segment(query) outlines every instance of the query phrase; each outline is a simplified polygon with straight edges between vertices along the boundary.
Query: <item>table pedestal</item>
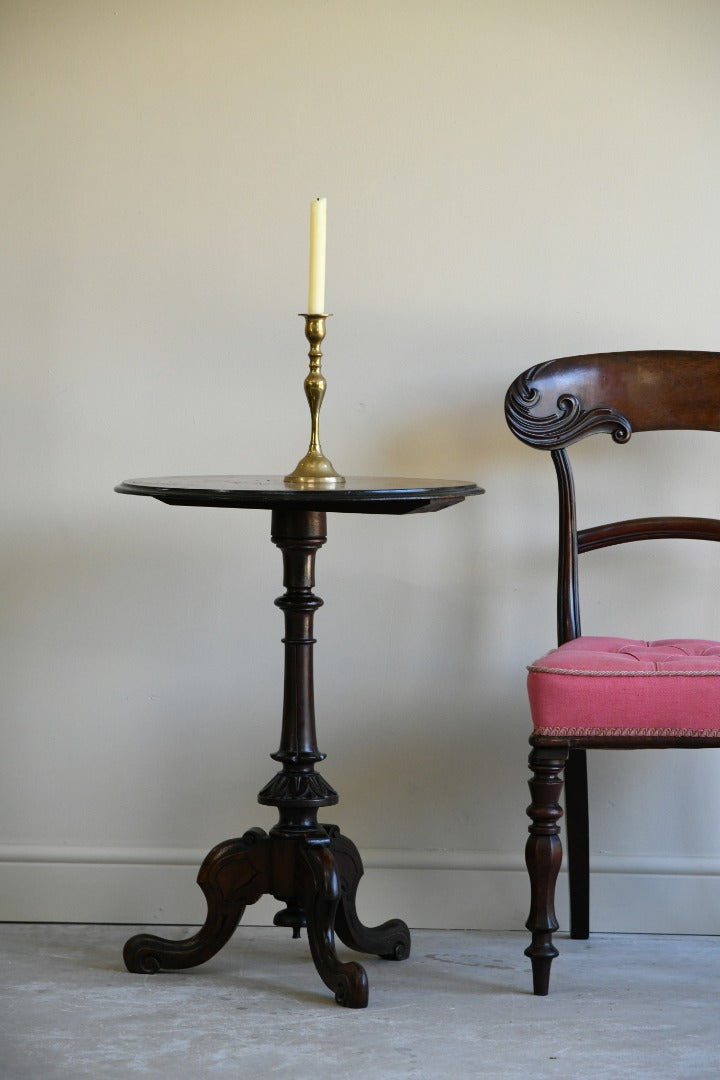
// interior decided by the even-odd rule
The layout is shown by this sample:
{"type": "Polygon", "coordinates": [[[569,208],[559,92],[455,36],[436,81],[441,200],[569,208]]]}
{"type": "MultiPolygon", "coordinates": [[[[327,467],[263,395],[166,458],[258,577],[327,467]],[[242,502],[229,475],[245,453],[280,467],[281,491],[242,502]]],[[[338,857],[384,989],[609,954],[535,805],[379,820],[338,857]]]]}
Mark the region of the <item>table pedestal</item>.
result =
{"type": "Polygon", "coordinates": [[[208,904],[206,923],[193,937],[179,942],[147,934],[134,935],[125,945],[124,960],[129,971],[145,973],[193,967],[211,958],[230,939],[247,905],[270,893],[287,906],[275,916],[274,924],[292,928],[295,939],[305,925],[313,961],[323,982],[333,991],[338,1004],[358,1008],[368,1005],[368,985],[365,970],[356,962],[341,963],[336,954],[335,935],[349,948],[397,960],[407,958],[411,948],[407,924],[396,918],[372,929],[361,924],[356,911],[356,891],[364,869],[356,846],[334,826],[317,822],[319,808],[336,804],[339,796],[314,768],[326,756],[318,751],[315,730],[313,678],[313,618],[323,601],[313,593],[315,555],[326,539],[326,512],[291,508],[272,511],[272,541],[282,550],[285,594],[276,600],[285,617],[284,701],[280,747],[272,756],[283,767],[258,795],[258,802],[278,808],[279,820],[269,833],[254,827],[241,837],[220,843],[205,858],[197,878],[208,904]]]}

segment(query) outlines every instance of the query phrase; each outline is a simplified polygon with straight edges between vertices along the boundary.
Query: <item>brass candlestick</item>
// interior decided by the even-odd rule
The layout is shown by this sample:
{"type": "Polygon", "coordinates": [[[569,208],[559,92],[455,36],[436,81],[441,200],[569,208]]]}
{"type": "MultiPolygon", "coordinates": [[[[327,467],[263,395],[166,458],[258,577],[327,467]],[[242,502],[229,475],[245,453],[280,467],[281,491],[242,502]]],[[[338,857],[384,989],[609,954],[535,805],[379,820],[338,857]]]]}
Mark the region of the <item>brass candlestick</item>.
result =
{"type": "Polygon", "coordinates": [[[286,483],[303,487],[328,487],[344,484],[344,477],[337,473],[332,464],[323,454],[319,434],[319,413],[326,389],[326,382],[321,370],[322,351],[321,344],[325,336],[325,321],[328,315],[324,314],[303,314],[305,321],[305,336],[310,344],[309,357],[309,372],[304,381],[304,388],[311,415],[311,438],[308,452],[298,463],[295,469],[283,479],[286,483]]]}

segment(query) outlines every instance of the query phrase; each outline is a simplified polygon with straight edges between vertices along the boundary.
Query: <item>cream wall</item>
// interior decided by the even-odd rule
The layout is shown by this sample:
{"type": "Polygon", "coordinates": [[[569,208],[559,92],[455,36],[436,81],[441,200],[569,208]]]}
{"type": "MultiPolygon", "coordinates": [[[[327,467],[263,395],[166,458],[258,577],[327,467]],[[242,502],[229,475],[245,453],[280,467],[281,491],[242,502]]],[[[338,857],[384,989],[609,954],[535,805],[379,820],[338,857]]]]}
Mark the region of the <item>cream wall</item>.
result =
{"type": "MultiPolygon", "coordinates": [[[[307,203],[314,193],[328,196],[327,339],[323,445],[345,472],[476,479],[488,494],[440,514],[404,519],[334,516],[318,565],[316,699],[323,773],[342,795],[333,816],[359,845],[367,861],[359,908],[368,921],[401,913],[412,925],[521,927],[528,906],[522,852],[527,821],[525,664],[553,638],[554,480],[548,462],[513,442],[501,419],[504,390],[521,368],[555,355],[627,347],[720,348],[718,295],[720,7],[716,2],[375,1],[0,2],[2,172],[0,464],[2,495],[0,918],[191,922],[205,913],[194,879],[199,859],[218,841],[275,818],[254,796],[274,772],[281,702],[281,568],[264,513],[173,508],[113,494],[124,477],[190,473],[284,473],[306,449],[308,422],[302,392],[306,347],[297,313],[306,305],[307,203]]],[[[595,928],[720,931],[720,760],[706,754],[596,755],[591,761],[595,928]]],[[[658,618],[646,628],[637,601],[623,630],[717,633],[717,571],[694,548],[712,583],[683,602],[650,591],[650,569],[665,577],[682,562],[679,549],[661,546],[612,585],[603,554],[592,568],[585,629],[604,629],[632,583],[658,618]]],[[[716,513],[717,499],[699,494],[698,441],[651,482],[654,443],[637,439],[627,451],[645,494],[677,494],[697,513],[716,513]]],[[[580,451],[597,502],[608,508],[613,494],[589,445],[580,451]]],[[[249,920],[269,919],[277,906],[263,900],[249,920]]]]}

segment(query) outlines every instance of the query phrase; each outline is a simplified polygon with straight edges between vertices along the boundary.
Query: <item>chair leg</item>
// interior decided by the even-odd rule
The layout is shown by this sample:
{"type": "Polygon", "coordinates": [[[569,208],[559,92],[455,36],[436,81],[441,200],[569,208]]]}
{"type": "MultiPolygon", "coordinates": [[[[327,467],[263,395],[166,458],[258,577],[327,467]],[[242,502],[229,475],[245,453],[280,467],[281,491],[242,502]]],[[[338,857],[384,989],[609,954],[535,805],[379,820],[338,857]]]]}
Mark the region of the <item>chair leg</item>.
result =
{"type": "Polygon", "coordinates": [[[526,925],[532,934],[532,942],[525,951],[532,964],[534,994],[543,996],[548,993],[551,962],[559,954],[552,941],[552,934],[558,927],[554,905],[555,888],[562,858],[559,820],[563,812],[558,802],[562,789],[562,771],[567,758],[567,748],[561,747],[534,747],[530,755],[529,764],[534,776],[529,781],[532,800],[527,812],[531,820],[526,848],[526,860],[531,886],[531,908],[526,925]]]}
{"type": "Polygon", "coordinates": [[[565,769],[565,800],[567,851],[570,903],[570,936],[574,939],[587,939],[589,935],[589,826],[587,770],[586,753],[584,749],[572,748],[565,769]]]}

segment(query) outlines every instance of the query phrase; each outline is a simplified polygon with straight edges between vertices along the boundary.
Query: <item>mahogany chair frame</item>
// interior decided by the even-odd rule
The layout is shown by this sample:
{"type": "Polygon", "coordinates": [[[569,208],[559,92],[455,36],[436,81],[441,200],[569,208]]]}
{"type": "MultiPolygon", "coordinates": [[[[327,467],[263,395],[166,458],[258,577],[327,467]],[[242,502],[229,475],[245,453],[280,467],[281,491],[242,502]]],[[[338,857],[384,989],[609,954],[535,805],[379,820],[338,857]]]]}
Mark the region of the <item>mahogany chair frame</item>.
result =
{"type": "MultiPolygon", "coordinates": [[[[597,549],[650,539],[679,538],[720,541],[720,520],[712,518],[655,516],[618,521],[578,530],[573,475],[567,447],[593,434],[606,433],[619,445],[627,443],[633,433],[666,430],[720,431],[720,353],[664,350],[605,353],[569,357],[538,364],[519,375],[508,390],[505,401],[505,417],[512,432],[528,446],[550,452],[556,470],[559,500],[559,537],[557,591],[557,636],[559,645],[581,636],[578,572],[578,556],[597,549]]],[[[579,940],[589,937],[589,824],[586,750],[597,747],[616,749],[720,747],[720,720],[718,716],[718,738],[684,736],[670,737],[604,735],[575,737],[532,735],[530,759],[531,822],[525,855],[531,882],[531,910],[526,924],[533,938],[526,952],[532,963],[534,993],[547,995],[551,962],[559,954],[551,938],[558,925],[554,908],[555,886],[562,859],[559,822],[563,812],[559,804],[564,778],[570,907],[570,936],[579,940]]]]}

